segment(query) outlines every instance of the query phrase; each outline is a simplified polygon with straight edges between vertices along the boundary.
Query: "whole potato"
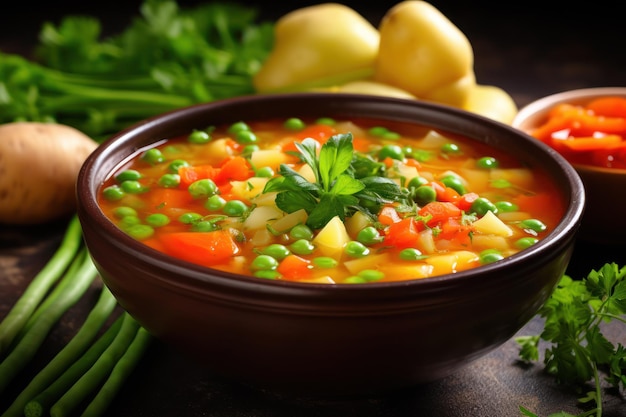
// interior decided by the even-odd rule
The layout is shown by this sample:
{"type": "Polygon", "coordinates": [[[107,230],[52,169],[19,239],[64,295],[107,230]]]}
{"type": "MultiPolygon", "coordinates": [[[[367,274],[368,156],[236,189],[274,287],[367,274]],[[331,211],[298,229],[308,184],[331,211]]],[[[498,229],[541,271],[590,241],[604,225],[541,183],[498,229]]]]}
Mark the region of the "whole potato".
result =
{"type": "Polygon", "coordinates": [[[11,224],[39,224],[54,220],[70,214],[75,210],[75,184],[78,172],[85,159],[97,146],[96,142],[75,128],[65,125],[51,123],[29,122],[16,122],[0,125],[0,223],[11,224]]]}

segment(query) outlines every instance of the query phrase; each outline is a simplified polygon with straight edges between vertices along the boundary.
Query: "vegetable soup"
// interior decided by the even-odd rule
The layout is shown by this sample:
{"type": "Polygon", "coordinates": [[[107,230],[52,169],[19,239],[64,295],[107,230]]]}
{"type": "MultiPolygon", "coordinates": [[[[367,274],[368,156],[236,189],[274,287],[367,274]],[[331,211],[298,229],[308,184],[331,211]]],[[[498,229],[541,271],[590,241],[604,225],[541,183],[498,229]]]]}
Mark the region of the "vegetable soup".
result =
{"type": "Polygon", "coordinates": [[[319,283],[351,284],[419,279],[461,271],[500,260],[537,243],[557,225],[565,211],[555,185],[543,171],[522,165],[510,155],[462,137],[411,124],[365,119],[344,120],[291,118],[284,120],[239,122],[223,126],[213,126],[163,141],[139,152],[104,183],[99,194],[99,204],[106,216],[128,234],[153,248],[180,259],[216,269],[267,279],[319,283]]]}

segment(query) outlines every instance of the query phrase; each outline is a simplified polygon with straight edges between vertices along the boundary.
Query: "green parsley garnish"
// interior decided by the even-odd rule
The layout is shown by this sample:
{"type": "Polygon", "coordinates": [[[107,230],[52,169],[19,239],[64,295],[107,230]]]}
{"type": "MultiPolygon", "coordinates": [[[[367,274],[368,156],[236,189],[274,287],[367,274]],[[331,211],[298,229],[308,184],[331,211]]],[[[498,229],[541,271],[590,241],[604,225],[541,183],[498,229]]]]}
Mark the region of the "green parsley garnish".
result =
{"type": "Polygon", "coordinates": [[[352,133],[333,135],[320,149],[318,142],[308,137],[296,145],[300,159],[312,169],[316,182],[310,182],[289,166],[284,164],[279,167],[278,176],[271,179],[266,185],[263,192],[278,192],[275,202],[280,209],[288,213],[303,209],[308,213],[307,225],[313,229],[320,229],[337,215],[343,220],[359,210],[370,216],[374,216],[383,204],[394,201],[400,201],[407,198],[397,183],[391,179],[383,176],[382,164],[364,155],[354,153],[352,133]]]}
{"type": "MultiPolygon", "coordinates": [[[[518,337],[514,339],[521,345],[520,356],[524,361],[535,361],[539,359],[538,344],[541,338],[552,345],[546,349],[544,363],[547,371],[556,377],[557,382],[581,389],[590,381],[594,382],[595,390],[588,392],[578,400],[582,403],[596,404],[593,408],[577,415],[561,412],[547,417],[602,417],[602,392],[600,371],[606,374],[605,381],[617,390],[626,388],[626,349],[620,342],[616,346],[603,335],[600,325],[614,320],[626,324],[626,267],[619,268],[615,263],[606,264],[598,271],[592,270],[586,279],[574,280],[567,276],[563,276],[553,294],[539,311],[539,315],[545,319],[544,331],[539,335],[518,337]]],[[[521,406],[522,415],[533,417],[538,416],[521,406]]]]}

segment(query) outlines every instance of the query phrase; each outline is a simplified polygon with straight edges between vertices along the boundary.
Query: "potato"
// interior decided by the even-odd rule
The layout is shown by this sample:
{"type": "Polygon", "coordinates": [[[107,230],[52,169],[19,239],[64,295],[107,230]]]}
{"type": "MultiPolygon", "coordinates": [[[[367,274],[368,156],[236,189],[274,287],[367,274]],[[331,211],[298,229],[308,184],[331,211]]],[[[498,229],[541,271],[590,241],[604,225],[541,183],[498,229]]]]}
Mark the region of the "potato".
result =
{"type": "Polygon", "coordinates": [[[78,173],[85,159],[99,144],[73,127],[59,124],[34,122],[14,122],[0,125],[0,223],[11,224],[41,224],[69,215],[75,210],[75,184],[78,173]]]}

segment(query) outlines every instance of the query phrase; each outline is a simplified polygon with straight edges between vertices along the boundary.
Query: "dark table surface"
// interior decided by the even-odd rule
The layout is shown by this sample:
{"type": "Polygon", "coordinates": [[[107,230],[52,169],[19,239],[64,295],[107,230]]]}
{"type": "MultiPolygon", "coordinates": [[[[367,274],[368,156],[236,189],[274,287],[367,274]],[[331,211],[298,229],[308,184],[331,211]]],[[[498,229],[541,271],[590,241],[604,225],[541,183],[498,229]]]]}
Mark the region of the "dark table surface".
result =
{"type": "MultiPolygon", "coordinates": [[[[576,415],[583,410],[577,403],[575,394],[556,384],[553,378],[543,373],[541,363],[530,366],[518,362],[519,349],[512,338],[498,349],[477,360],[457,373],[439,381],[374,398],[334,400],[313,400],[280,397],[222,380],[161,343],[153,344],[106,414],[116,416],[262,417],[375,416],[381,417],[428,416],[456,417],[475,416],[497,417],[520,416],[520,404],[542,416],[562,410],[576,415]]],[[[476,76],[480,83],[497,85],[510,93],[520,107],[541,96],[568,89],[626,84],[626,63],[618,13],[610,5],[599,2],[584,4],[549,2],[493,5],[488,2],[432,1],[435,5],[466,33],[474,48],[476,76]]],[[[14,10],[0,13],[0,51],[28,55],[43,21],[56,21],[65,14],[88,14],[102,18],[106,30],[113,32],[122,28],[138,10],[140,3],[136,0],[117,3],[113,0],[85,2],[66,0],[34,6],[26,2],[17,2],[14,10]]],[[[0,318],[4,317],[32,278],[41,268],[59,244],[66,224],[61,221],[46,225],[31,227],[0,226],[0,318]]],[[[0,400],[0,411],[7,406],[13,392],[18,392],[21,384],[67,342],[95,301],[97,291],[96,287],[67,313],[48,338],[32,364],[0,400]]],[[[609,261],[626,266],[626,242],[622,245],[601,245],[578,241],[567,274],[578,279],[609,261]]],[[[626,400],[610,390],[604,394],[604,417],[626,417],[626,400]]],[[[376,7],[346,2],[375,23],[394,2],[378,2],[376,7]]],[[[314,2],[272,3],[272,7],[264,6],[262,16],[273,19],[292,9],[314,2]]],[[[604,331],[611,340],[626,344],[626,331],[612,324],[604,331]]],[[[542,321],[535,317],[518,334],[538,334],[542,329],[542,321]]],[[[179,1],[184,6],[198,3],[179,1]]]]}

